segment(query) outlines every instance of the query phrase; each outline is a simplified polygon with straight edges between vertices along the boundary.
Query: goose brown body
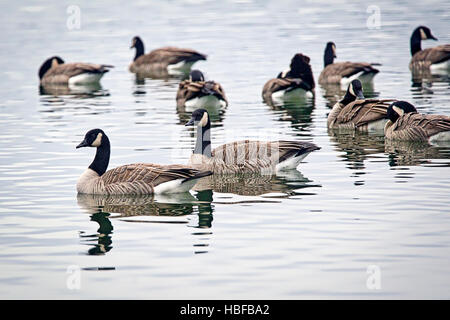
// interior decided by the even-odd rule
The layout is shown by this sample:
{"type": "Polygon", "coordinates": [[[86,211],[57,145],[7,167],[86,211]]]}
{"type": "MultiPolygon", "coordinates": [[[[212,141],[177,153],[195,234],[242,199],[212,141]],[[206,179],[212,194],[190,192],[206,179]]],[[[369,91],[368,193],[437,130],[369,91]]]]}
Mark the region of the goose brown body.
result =
{"type": "Polygon", "coordinates": [[[275,78],[269,80],[263,85],[262,96],[265,102],[272,105],[272,95],[275,93],[289,93],[300,89],[305,92],[311,92],[314,96],[315,83],[309,57],[298,52],[291,60],[289,71],[282,72],[275,78]]]}
{"type": "Polygon", "coordinates": [[[86,171],[79,178],[77,184],[77,192],[84,194],[96,194],[109,195],[114,194],[123,195],[127,194],[138,195],[160,193],[171,193],[186,192],[193,187],[198,179],[212,174],[212,172],[206,171],[201,171],[186,165],[164,165],[145,163],[128,164],[106,171],[109,163],[110,153],[110,143],[108,138],[104,132],[100,129],[94,129],[87,132],[84,139],[76,148],[93,147],[97,148],[96,154],[94,160],[86,171]]]}
{"type": "Polygon", "coordinates": [[[420,73],[423,69],[428,70],[432,67],[436,67],[438,68],[443,67],[450,70],[450,44],[446,44],[422,50],[421,41],[426,40],[438,40],[431,32],[429,28],[425,26],[418,26],[413,32],[410,39],[410,43],[411,59],[409,65],[410,70],[414,73],[420,73]]]}
{"type": "Polygon", "coordinates": [[[311,152],[321,149],[313,143],[297,141],[260,141],[244,140],[228,143],[211,150],[210,135],[210,121],[208,113],[205,109],[197,109],[192,114],[192,118],[186,125],[197,125],[197,139],[194,151],[189,161],[189,165],[200,170],[205,170],[220,174],[237,173],[257,173],[272,174],[283,169],[295,169],[302,159],[311,152]]]}
{"type": "Polygon", "coordinates": [[[192,154],[189,163],[192,167],[204,170],[208,170],[218,174],[241,173],[273,173],[277,171],[277,165],[293,157],[300,157],[299,161],[312,151],[321,149],[312,143],[293,141],[260,141],[242,140],[224,144],[212,150],[211,158],[201,154],[192,154]]]}
{"type": "Polygon", "coordinates": [[[330,84],[339,84],[343,81],[351,81],[355,79],[355,77],[368,82],[372,80],[372,79],[379,71],[378,69],[374,68],[372,64],[364,62],[352,62],[348,61],[342,62],[334,62],[336,55],[336,45],[332,42],[328,42],[326,45],[324,55],[324,68],[320,74],[319,79],[319,84],[325,85],[330,84]]]}
{"type": "Polygon", "coordinates": [[[155,193],[155,188],[161,184],[179,179],[186,180],[200,178],[201,171],[181,165],[163,165],[143,163],[124,165],[109,170],[100,176],[93,169],[88,169],[80,178],[77,184],[77,189],[78,193],[112,195],[113,194],[124,194],[138,195],[151,194],[155,193]]]}
{"type": "Polygon", "coordinates": [[[206,55],[200,53],[191,49],[168,46],[153,50],[145,55],[144,50],[144,45],[141,39],[137,36],[133,38],[131,48],[136,48],[136,55],[133,61],[129,66],[129,70],[134,73],[150,74],[155,73],[160,73],[164,71],[167,71],[170,66],[175,66],[181,63],[186,65],[188,70],[196,62],[200,60],[206,60],[206,55]]]}
{"type": "Polygon", "coordinates": [[[381,100],[375,99],[364,99],[360,100],[356,100],[344,106],[340,101],[336,103],[329,115],[327,121],[328,128],[339,129],[346,129],[362,131],[368,131],[369,124],[378,121],[387,119],[387,111],[389,104],[396,100],[388,99],[381,100]]]}
{"type": "Polygon", "coordinates": [[[224,91],[222,87],[219,83],[212,81],[201,81],[183,80],[179,85],[176,98],[178,108],[184,106],[187,101],[197,98],[199,98],[210,95],[214,96],[218,99],[224,101],[225,105],[229,105],[224,91]]]}
{"type": "Polygon", "coordinates": [[[406,113],[401,116],[393,123],[392,121],[388,121],[385,128],[385,135],[386,139],[394,140],[417,141],[425,142],[434,136],[443,133],[448,133],[447,141],[450,137],[450,117],[442,115],[428,115],[416,113],[406,113]]]}
{"type": "Polygon", "coordinates": [[[351,62],[348,61],[344,62],[335,62],[326,66],[322,71],[319,77],[319,84],[336,84],[341,83],[342,80],[346,78],[348,79],[355,75],[360,74],[375,74],[379,72],[379,70],[373,67],[371,64],[363,62],[351,62]]]}
{"type": "Polygon", "coordinates": [[[53,57],[49,59],[42,65],[39,73],[41,85],[63,84],[64,85],[69,84],[71,78],[82,75],[95,75],[98,80],[114,66],[110,65],[101,64],[83,63],[80,62],[76,63],[64,63],[64,61],[58,57],[53,57]]]}
{"type": "Polygon", "coordinates": [[[409,64],[409,68],[414,71],[418,69],[429,68],[434,64],[438,64],[450,60],[450,44],[444,44],[446,45],[441,45],[431,48],[424,49],[417,52],[413,55],[409,64]]]}

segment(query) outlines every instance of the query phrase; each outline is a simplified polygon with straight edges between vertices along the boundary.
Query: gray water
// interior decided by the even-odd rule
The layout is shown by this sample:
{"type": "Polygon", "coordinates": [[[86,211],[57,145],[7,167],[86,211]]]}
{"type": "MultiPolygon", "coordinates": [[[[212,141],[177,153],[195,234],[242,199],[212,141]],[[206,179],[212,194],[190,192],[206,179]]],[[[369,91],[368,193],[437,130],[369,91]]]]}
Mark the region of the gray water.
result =
{"type": "MultiPolygon", "coordinates": [[[[408,68],[410,34],[419,23],[430,27],[440,43],[449,43],[450,1],[379,1],[381,28],[367,28],[371,2],[355,3],[348,1],[204,1],[77,1],[81,14],[80,29],[67,27],[69,1],[1,1],[0,123],[0,298],[59,298],[66,299],[95,298],[202,299],[240,298],[289,299],[316,298],[450,298],[450,208],[449,188],[450,147],[384,143],[383,135],[351,134],[334,135],[327,132],[326,118],[331,106],[344,92],[318,86],[315,99],[295,104],[268,106],[260,99],[263,83],[288,67],[290,58],[298,51],[310,56],[316,81],[322,68],[323,51],[327,40],[336,42],[338,59],[382,63],[372,88],[366,88],[365,96],[403,99],[413,102],[421,113],[450,114],[450,80],[446,75],[413,82],[408,68]],[[77,196],[74,184],[93,158],[94,149],[74,149],[89,129],[100,127],[108,134],[112,145],[110,168],[133,162],[186,163],[195,143],[194,129],[183,126],[190,114],[176,108],[175,97],[179,79],[137,79],[127,70],[134,54],[129,48],[132,36],[141,35],[147,50],[167,45],[193,48],[208,55],[208,60],[195,64],[209,78],[221,83],[231,103],[225,111],[214,115],[213,146],[243,138],[274,137],[314,142],[323,149],[309,155],[297,170],[274,178],[218,180],[214,189],[166,198],[77,196]],[[43,60],[56,54],[66,60],[112,64],[116,67],[101,80],[101,87],[85,92],[43,92],[39,90],[37,71],[43,60]]],[[[424,42],[423,47],[435,46],[436,42],[424,42]]]]}

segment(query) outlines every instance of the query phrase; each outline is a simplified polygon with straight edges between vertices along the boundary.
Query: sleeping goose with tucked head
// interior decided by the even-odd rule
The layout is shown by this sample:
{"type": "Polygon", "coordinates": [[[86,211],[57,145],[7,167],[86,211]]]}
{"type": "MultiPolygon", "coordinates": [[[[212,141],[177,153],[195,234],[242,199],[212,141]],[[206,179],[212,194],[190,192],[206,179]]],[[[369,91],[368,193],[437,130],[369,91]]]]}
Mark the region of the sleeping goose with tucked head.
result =
{"type": "Polygon", "coordinates": [[[431,115],[419,114],[414,106],[405,101],[396,101],[389,106],[387,113],[389,120],[386,124],[385,129],[385,138],[389,140],[397,140],[414,141],[429,142],[450,141],[450,117],[443,115],[431,115]]]}
{"type": "Polygon", "coordinates": [[[298,53],[292,58],[289,70],[280,73],[277,77],[266,82],[263,87],[262,94],[264,101],[269,103],[274,101],[272,100],[286,99],[298,97],[304,97],[307,95],[314,96],[314,92],[315,84],[309,57],[300,53],[298,53]]]}
{"type": "Polygon", "coordinates": [[[446,71],[450,71],[450,44],[446,44],[422,50],[420,41],[432,39],[437,41],[438,39],[432,35],[431,31],[428,27],[422,26],[418,26],[413,32],[410,39],[411,60],[409,66],[410,70],[419,72],[423,69],[430,69],[430,71],[436,71],[441,70],[446,71]]]}
{"type": "Polygon", "coordinates": [[[45,61],[41,66],[38,73],[41,85],[74,85],[93,84],[98,83],[104,74],[108,72],[112,65],[84,63],[65,63],[59,56],[53,56],[45,61]]]}
{"type": "Polygon", "coordinates": [[[354,79],[358,79],[363,82],[368,82],[372,81],[374,76],[380,71],[373,67],[372,64],[364,62],[333,62],[336,57],[336,45],[332,42],[328,42],[325,49],[324,58],[324,68],[319,77],[319,83],[323,85],[326,84],[341,84],[346,85],[354,79]]]}
{"type": "Polygon", "coordinates": [[[178,108],[179,107],[185,107],[189,110],[194,111],[195,109],[207,107],[222,108],[226,107],[228,104],[223,88],[219,83],[212,81],[206,81],[202,72],[198,70],[192,70],[189,75],[189,79],[180,82],[176,98],[178,108]]]}
{"type": "Polygon", "coordinates": [[[245,140],[228,143],[211,150],[211,143],[210,132],[211,128],[209,115],[207,111],[203,109],[197,109],[192,114],[192,118],[185,126],[195,125],[197,128],[197,138],[194,150],[189,163],[192,166],[200,170],[206,170],[221,174],[238,173],[260,173],[273,174],[280,170],[289,169],[295,169],[302,160],[310,153],[321,148],[314,144],[306,142],[294,141],[253,141],[245,140]]]}
{"type": "Polygon", "coordinates": [[[172,47],[165,47],[157,49],[145,54],[143,42],[140,37],[136,36],[132,40],[132,44],[130,48],[136,48],[136,53],[133,62],[129,65],[129,70],[134,73],[156,73],[164,71],[168,71],[169,74],[179,74],[188,73],[194,63],[200,60],[206,60],[206,55],[200,53],[191,49],[172,47]]]}
{"type": "Polygon", "coordinates": [[[361,82],[357,79],[354,79],[349,85],[343,99],[335,104],[328,116],[327,125],[329,129],[345,129],[363,131],[383,131],[387,118],[387,111],[389,104],[395,100],[389,99],[385,99],[381,100],[377,99],[365,99],[363,94],[361,82]]]}
{"type": "Polygon", "coordinates": [[[87,132],[84,139],[76,148],[87,147],[94,147],[97,149],[95,157],[93,161],[85,172],[79,178],[77,184],[77,189],[78,193],[91,194],[101,194],[105,195],[118,194],[122,195],[129,194],[135,195],[152,194],[175,193],[188,192],[196,183],[198,179],[213,174],[209,171],[201,171],[185,165],[164,165],[141,163],[124,165],[107,171],[110,157],[110,141],[102,129],[94,129],[87,132]]]}

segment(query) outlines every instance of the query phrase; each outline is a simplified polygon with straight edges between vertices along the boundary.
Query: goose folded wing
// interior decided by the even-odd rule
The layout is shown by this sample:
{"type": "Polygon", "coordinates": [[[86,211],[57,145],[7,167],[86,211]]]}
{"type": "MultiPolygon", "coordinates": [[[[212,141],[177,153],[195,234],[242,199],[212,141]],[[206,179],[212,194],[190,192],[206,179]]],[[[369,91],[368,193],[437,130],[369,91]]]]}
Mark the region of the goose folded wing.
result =
{"type": "Polygon", "coordinates": [[[171,47],[163,47],[165,48],[156,49],[147,54],[141,56],[134,62],[137,64],[148,64],[157,63],[174,64],[178,63],[182,61],[189,62],[194,62],[200,60],[206,60],[206,55],[201,54],[196,51],[190,49],[171,47]]]}
{"type": "Polygon", "coordinates": [[[124,165],[107,171],[101,178],[106,187],[116,184],[124,184],[142,183],[154,187],[162,183],[178,179],[186,179],[194,177],[199,171],[192,168],[179,165],[165,165],[165,166],[154,164],[138,163],[136,164],[124,165]]]}
{"type": "Polygon", "coordinates": [[[356,127],[368,124],[368,123],[376,121],[387,118],[387,109],[390,105],[388,104],[395,100],[386,100],[367,99],[363,100],[357,100],[345,106],[339,114],[337,118],[337,123],[346,123],[353,122],[356,127]]]}
{"type": "Polygon", "coordinates": [[[413,62],[416,61],[426,61],[432,63],[430,64],[435,64],[440,63],[446,61],[450,59],[450,44],[445,44],[447,45],[442,45],[431,48],[425,49],[417,52],[413,57],[413,62]]]}
{"type": "Polygon", "coordinates": [[[294,89],[299,88],[306,90],[310,90],[311,86],[307,83],[301,80],[302,79],[288,78],[275,78],[270,80],[264,85],[263,90],[264,93],[273,93],[282,90],[290,90],[294,89]]]}
{"type": "Polygon", "coordinates": [[[69,78],[75,76],[86,73],[104,73],[109,71],[109,67],[110,68],[114,67],[110,65],[95,64],[85,63],[69,63],[67,64],[62,64],[57,66],[54,70],[54,74],[64,75],[69,78]]]}
{"type": "Polygon", "coordinates": [[[185,81],[180,82],[177,94],[177,99],[183,99],[188,100],[195,97],[200,93],[203,86],[204,82],[194,82],[187,80],[183,80],[185,81]]]}
{"type": "Polygon", "coordinates": [[[325,75],[329,75],[331,76],[336,75],[340,75],[341,77],[348,78],[352,76],[361,72],[369,73],[370,72],[377,72],[378,70],[372,67],[371,64],[362,62],[338,62],[340,63],[335,63],[328,66],[325,71],[325,75]]]}

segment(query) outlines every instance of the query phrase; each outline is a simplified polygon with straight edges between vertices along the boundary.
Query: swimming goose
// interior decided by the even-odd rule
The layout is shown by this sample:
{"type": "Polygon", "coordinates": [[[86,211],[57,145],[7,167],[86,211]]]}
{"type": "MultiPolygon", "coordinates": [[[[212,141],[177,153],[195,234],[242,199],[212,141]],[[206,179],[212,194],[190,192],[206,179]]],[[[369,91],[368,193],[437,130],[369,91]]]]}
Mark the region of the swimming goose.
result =
{"type": "Polygon", "coordinates": [[[294,141],[253,141],[245,140],[228,143],[211,150],[210,131],[210,120],[208,112],[203,109],[197,109],[192,114],[192,118],[185,126],[193,125],[197,126],[197,139],[194,151],[190,159],[189,165],[202,170],[207,170],[222,174],[235,173],[263,173],[271,174],[284,169],[295,169],[301,161],[311,152],[321,149],[314,144],[306,142],[294,141]]]}
{"type": "Polygon", "coordinates": [[[370,82],[379,71],[378,69],[374,68],[372,64],[364,62],[334,62],[334,58],[336,58],[336,45],[332,42],[328,42],[325,49],[324,58],[324,68],[319,77],[319,84],[338,84],[340,83],[347,84],[353,80],[358,79],[363,82],[370,82]]]}
{"type": "Polygon", "coordinates": [[[110,155],[110,143],[108,138],[104,132],[100,129],[94,129],[87,132],[84,139],[76,148],[87,147],[96,147],[97,149],[95,157],[93,161],[85,172],[79,178],[77,184],[77,189],[78,193],[91,194],[132,194],[137,195],[187,192],[194,186],[198,179],[213,174],[209,171],[200,171],[184,165],[164,165],[141,163],[125,165],[106,171],[109,163],[110,155]]]}
{"type": "Polygon", "coordinates": [[[225,108],[228,104],[224,91],[221,85],[213,81],[205,81],[203,73],[198,70],[192,70],[189,75],[189,79],[180,82],[176,98],[178,107],[183,107],[183,106],[192,111],[198,108],[209,107],[225,108]]]}
{"type": "Polygon", "coordinates": [[[206,55],[197,52],[191,49],[172,47],[165,47],[153,50],[150,53],[144,54],[144,44],[140,37],[137,36],[132,39],[132,44],[130,48],[136,48],[136,53],[133,62],[129,65],[129,70],[134,73],[145,73],[160,72],[166,69],[171,74],[187,73],[195,62],[202,60],[206,60],[206,55]]]}
{"type": "Polygon", "coordinates": [[[385,129],[385,138],[392,140],[399,140],[416,141],[429,142],[450,141],[450,117],[443,115],[431,115],[419,114],[414,106],[405,101],[396,101],[389,106],[387,113],[389,120],[386,124],[385,129]]]}
{"type": "Polygon", "coordinates": [[[390,102],[395,101],[391,99],[385,99],[381,100],[377,99],[365,99],[363,93],[361,83],[357,78],[350,83],[343,99],[335,104],[328,116],[327,123],[328,128],[333,129],[346,129],[362,131],[382,131],[387,120],[387,110],[390,102]]]}
{"type": "Polygon", "coordinates": [[[415,71],[420,71],[420,69],[424,69],[430,68],[431,71],[438,70],[443,70],[450,71],[450,44],[446,44],[422,50],[421,47],[421,41],[424,40],[432,39],[437,41],[438,39],[431,34],[431,30],[427,27],[423,26],[418,26],[413,32],[410,39],[411,60],[409,66],[410,70],[415,71]]]}
{"type": "Polygon", "coordinates": [[[45,61],[41,66],[38,73],[41,85],[62,84],[68,85],[77,84],[87,84],[98,83],[104,74],[109,71],[109,69],[114,67],[111,65],[84,63],[65,63],[59,56],[53,56],[45,61]]]}
{"type": "Polygon", "coordinates": [[[314,92],[315,84],[309,57],[298,52],[291,60],[290,69],[280,73],[277,77],[266,82],[263,88],[262,93],[263,98],[266,102],[270,102],[273,100],[290,98],[295,96],[304,97],[307,93],[314,96],[314,92]]]}

